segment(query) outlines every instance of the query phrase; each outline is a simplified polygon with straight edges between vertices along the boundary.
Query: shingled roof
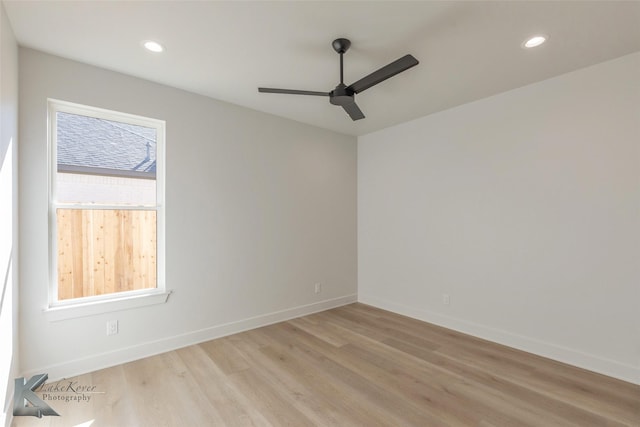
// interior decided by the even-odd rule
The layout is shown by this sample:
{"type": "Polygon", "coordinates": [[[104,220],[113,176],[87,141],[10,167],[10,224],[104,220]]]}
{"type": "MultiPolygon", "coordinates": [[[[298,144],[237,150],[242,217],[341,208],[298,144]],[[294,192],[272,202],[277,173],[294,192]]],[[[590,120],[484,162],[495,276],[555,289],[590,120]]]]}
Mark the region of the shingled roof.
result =
{"type": "Polygon", "coordinates": [[[58,170],[67,172],[106,173],[111,172],[116,175],[146,177],[150,178],[155,177],[156,167],[156,130],[152,128],[62,112],[57,112],[57,154],[58,170]]]}

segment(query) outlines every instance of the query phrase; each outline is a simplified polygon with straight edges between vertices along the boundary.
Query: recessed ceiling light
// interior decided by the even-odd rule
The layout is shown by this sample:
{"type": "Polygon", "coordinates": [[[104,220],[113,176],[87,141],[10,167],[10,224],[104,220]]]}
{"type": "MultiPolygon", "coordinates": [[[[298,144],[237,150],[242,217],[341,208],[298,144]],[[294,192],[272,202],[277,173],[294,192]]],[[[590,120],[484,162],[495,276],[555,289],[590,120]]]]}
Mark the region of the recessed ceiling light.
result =
{"type": "Polygon", "coordinates": [[[547,36],[543,35],[537,35],[532,37],[525,41],[522,45],[525,48],[531,48],[539,46],[545,42],[548,38],[547,36]]]}
{"type": "Polygon", "coordinates": [[[154,41],[146,41],[142,44],[146,49],[152,52],[158,53],[163,51],[164,47],[160,44],[154,41]]]}

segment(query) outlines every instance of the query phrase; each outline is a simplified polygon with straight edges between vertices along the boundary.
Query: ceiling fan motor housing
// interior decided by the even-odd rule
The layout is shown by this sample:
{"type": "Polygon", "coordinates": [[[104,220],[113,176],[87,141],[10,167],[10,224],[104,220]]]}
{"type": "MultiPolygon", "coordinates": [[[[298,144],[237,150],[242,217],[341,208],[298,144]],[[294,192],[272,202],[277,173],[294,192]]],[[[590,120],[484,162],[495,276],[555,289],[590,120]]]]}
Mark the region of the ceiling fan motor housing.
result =
{"type": "Polygon", "coordinates": [[[340,106],[352,103],[354,102],[354,92],[341,82],[333,91],[330,92],[330,103],[334,105],[338,105],[340,106]]]}

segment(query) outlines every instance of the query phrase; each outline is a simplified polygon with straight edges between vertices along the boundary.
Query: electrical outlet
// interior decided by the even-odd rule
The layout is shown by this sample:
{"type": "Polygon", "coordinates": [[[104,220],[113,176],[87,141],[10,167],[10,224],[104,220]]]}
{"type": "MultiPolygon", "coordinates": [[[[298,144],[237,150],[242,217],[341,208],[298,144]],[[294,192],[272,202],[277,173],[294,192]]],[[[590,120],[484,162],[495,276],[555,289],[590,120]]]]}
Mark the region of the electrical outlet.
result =
{"type": "Polygon", "coordinates": [[[116,320],[109,320],[111,321],[107,321],[106,328],[106,332],[107,336],[118,334],[118,321],[116,320]]]}
{"type": "Polygon", "coordinates": [[[322,289],[322,287],[321,283],[316,283],[315,286],[315,292],[316,294],[321,293],[322,289]]]}
{"type": "Polygon", "coordinates": [[[443,294],[442,299],[444,305],[450,305],[450,298],[449,294],[443,294]]]}

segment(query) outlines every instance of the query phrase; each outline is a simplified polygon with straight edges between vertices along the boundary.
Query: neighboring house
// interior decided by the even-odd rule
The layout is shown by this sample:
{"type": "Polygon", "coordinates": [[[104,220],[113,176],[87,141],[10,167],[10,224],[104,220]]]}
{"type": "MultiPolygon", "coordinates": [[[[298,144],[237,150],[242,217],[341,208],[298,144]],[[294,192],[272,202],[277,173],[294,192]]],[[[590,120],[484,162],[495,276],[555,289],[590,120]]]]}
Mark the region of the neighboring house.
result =
{"type": "Polygon", "coordinates": [[[156,133],[155,129],[97,118],[61,112],[57,114],[58,152],[58,172],[74,172],[91,173],[91,170],[100,175],[106,174],[122,176],[155,178],[156,164],[156,133]]]}
{"type": "Polygon", "coordinates": [[[150,205],[155,204],[156,150],[156,130],[152,128],[62,112],[57,112],[57,156],[58,172],[56,193],[58,200],[71,203],[119,204],[150,205]]]}

